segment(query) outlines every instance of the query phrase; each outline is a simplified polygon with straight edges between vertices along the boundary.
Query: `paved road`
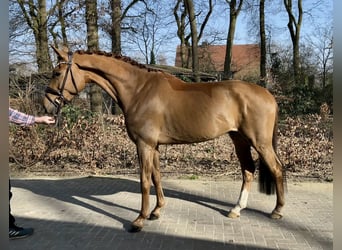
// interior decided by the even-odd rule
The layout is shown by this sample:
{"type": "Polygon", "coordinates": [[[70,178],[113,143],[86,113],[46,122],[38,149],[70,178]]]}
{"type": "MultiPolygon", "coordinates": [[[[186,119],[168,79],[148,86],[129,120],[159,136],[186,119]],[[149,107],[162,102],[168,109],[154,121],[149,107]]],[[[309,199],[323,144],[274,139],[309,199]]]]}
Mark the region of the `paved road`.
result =
{"type": "MultiPolygon", "coordinates": [[[[240,219],[231,219],[225,216],[238,199],[240,182],[225,180],[196,180],[164,179],[163,183],[167,203],[158,221],[146,221],[144,229],[139,233],[131,233],[127,232],[131,222],[137,216],[140,205],[139,183],[137,179],[120,176],[110,178],[104,177],[51,178],[12,179],[12,210],[19,225],[35,227],[34,235],[25,239],[11,240],[9,244],[10,249],[32,250],[107,249],[160,249],[164,250],[239,249],[333,249],[333,183],[288,183],[287,203],[284,209],[284,218],[278,222],[267,217],[275,203],[275,196],[267,196],[257,191],[257,183],[254,184],[249,200],[249,208],[243,211],[240,219]]],[[[151,202],[154,206],[155,197],[151,195],[151,202]]]]}

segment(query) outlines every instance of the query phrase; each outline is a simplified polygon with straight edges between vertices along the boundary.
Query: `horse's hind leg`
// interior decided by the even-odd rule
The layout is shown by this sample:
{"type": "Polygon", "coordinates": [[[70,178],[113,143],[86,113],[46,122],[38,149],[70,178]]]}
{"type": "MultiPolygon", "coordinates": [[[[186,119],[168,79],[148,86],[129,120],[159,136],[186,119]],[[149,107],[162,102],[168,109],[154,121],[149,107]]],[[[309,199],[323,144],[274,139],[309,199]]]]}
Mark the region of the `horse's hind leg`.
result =
{"type": "Polygon", "coordinates": [[[254,178],[255,167],[253,159],[251,153],[251,147],[247,140],[237,132],[230,132],[229,134],[234,144],[236,153],[238,158],[240,162],[243,180],[239,198],[237,203],[233,209],[228,213],[228,217],[232,218],[236,218],[240,216],[240,211],[247,207],[248,196],[250,192],[252,183],[254,178]]]}
{"type": "Polygon", "coordinates": [[[156,201],[156,206],[151,213],[149,219],[152,220],[158,219],[160,216],[160,211],[161,209],[165,204],[164,196],[162,187],[161,182],[160,167],[160,163],[159,154],[158,150],[155,150],[153,158],[153,159],[152,180],[155,187],[157,202],[156,201]]]}
{"type": "Polygon", "coordinates": [[[260,167],[259,166],[260,177],[263,175],[268,176],[266,175],[271,175],[271,178],[265,178],[264,182],[269,182],[267,183],[263,183],[261,181],[260,185],[267,186],[266,190],[261,186],[260,191],[268,194],[272,194],[273,190],[272,186],[275,181],[276,195],[277,197],[276,206],[271,214],[271,218],[278,219],[282,218],[282,214],[281,211],[285,203],[284,192],[285,192],[282,165],[275,152],[273,147],[271,143],[266,144],[262,144],[258,143],[255,147],[259,154],[261,158],[260,167]]]}

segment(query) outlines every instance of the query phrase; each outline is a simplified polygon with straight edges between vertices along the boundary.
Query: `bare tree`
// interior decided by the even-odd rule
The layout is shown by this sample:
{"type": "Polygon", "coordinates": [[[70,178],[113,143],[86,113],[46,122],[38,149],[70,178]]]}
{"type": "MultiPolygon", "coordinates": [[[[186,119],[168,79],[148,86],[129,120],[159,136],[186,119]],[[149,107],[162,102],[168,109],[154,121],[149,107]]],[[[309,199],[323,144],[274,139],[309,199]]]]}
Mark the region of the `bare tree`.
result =
{"type": "Polygon", "coordinates": [[[266,55],[266,41],[265,22],[265,0],[260,0],[259,11],[259,20],[260,40],[260,82],[259,80],[260,85],[265,87],[266,85],[266,76],[267,78],[266,69],[267,58],[266,55]]]}
{"type": "Polygon", "coordinates": [[[235,1],[237,0],[227,0],[225,1],[229,4],[230,10],[229,26],[228,30],[226,46],[226,52],[224,66],[224,74],[222,78],[227,79],[231,78],[231,73],[232,53],[232,49],[234,40],[236,25],[237,18],[241,10],[243,2],[243,0],[235,1]]]}
{"type": "Polygon", "coordinates": [[[192,69],[196,83],[200,81],[199,72],[198,50],[197,45],[198,47],[198,37],[196,20],[195,16],[195,12],[193,2],[192,0],[184,0],[185,7],[187,10],[188,15],[190,24],[191,34],[191,38],[192,58],[192,69]]]}
{"type": "Polygon", "coordinates": [[[111,51],[115,54],[122,54],[122,44],[123,34],[129,32],[137,32],[137,18],[139,18],[139,15],[130,16],[129,12],[139,3],[143,3],[145,7],[148,4],[143,0],[133,0],[129,1],[115,0],[111,0],[107,2],[102,2],[102,9],[103,15],[99,17],[99,27],[108,35],[108,39],[111,43],[111,51]]]}
{"type": "Polygon", "coordinates": [[[260,45],[260,49],[259,80],[259,84],[265,87],[267,79],[267,46],[269,41],[269,37],[267,37],[266,32],[266,26],[265,7],[265,3],[268,0],[257,0],[259,1],[251,0],[245,0],[244,5],[244,11],[248,20],[248,31],[249,35],[254,36],[260,45]]]}
{"type": "Polygon", "coordinates": [[[321,87],[324,88],[326,87],[329,72],[332,72],[333,48],[333,37],[332,26],[329,25],[317,27],[313,33],[307,38],[307,43],[312,47],[315,52],[315,57],[314,59],[318,66],[320,70],[321,80],[321,87]]]}
{"type": "Polygon", "coordinates": [[[156,64],[156,58],[158,55],[160,46],[167,43],[174,36],[170,31],[170,20],[171,14],[169,9],[165,8],[165,4],[160,1],[150,1],[148,6],[142,11],[137,19],[140,20],[136,26],[137,30],[131,34],[134,41],[134,43],[139,49],[142,55],[144,56],[146,64],[156,64]]]}
{"type": "Polygon", "coordinates": [[[111,31],[112,39],[112,52],[115,54],[121,54],[121,23],[122,15],[121,0],[111,0],[111,15],[112,23],[111,27],[112,27],[111,31]]]}
{"type": "Polygon", "coordinates": [[[151,13],[152,17],[152,20],[149,20],[150,13],[147,13],[150,11],[148,11],[143,15],[143,19],[142,26],[139,30],[140,30],[139,34],[137,37],[137,41],[136,43],[139,48],[139,49],[144,56],[145,58],[145,63],[148,64],[155,64],[155,47],[156,45],[155,34],[157,27],[157,17],[155,13],[151,13]],[[139,42],[142,41],[142,43],[139,42]]]}
{"type": "MultiPolygon", "coordinates": [[[[87,42],[88,50],[93,51],[97,51],[98,49],[99,40],[98,35],[98,26],[97,22],[98,18],[97,9],[97,0],[85,0],[86,6],[86,14],[87,36],[87,42]]],[[[91,109],[93,112],[102,113],[102,104],[103,100],[102,91],[100,87],[95,84],[92,84],[90,88],[90,99],[91,109]]]]}
{"type": "Polygon", "coordinates": [[[48,40],[48,27],[47,29],[48,21],[48,16],[53,12],[57,5],[53,5],[50,10],[47,11],[46,0],[36,0],[38,1],[30,0],[27,1],[23,0],[16,0],[18,4],[26,22],[28,26],[31,30],[34,36],[35,42],[36,51],[35,52],[36,56],[36,60],[38,68],[38,72],[44,72],[52,70],[52,63],[49,55],[48,40]]]}
{"type": "Polygon", "coordinates": [[[199,26],[199,31],[196,19],[200,15],[201,15],[205,7],[201,8],[201,11],[197,14],[195,11],[194,1],[190,0],[178,0],[173,10],[174,16],[176,20],[177,28],[177,35],[181,42],[180,47],[181,58],[182,62],[182,66],[188,67],[191,57],[192,68],[196,82],[200,80],[198,74],[199,70],[198,53],[198,44],[203,35],[206,26],[212,13],[213,8],[213,4],[212,0],[208,0],[208,4],[207,11],[204,15],[203,21],[199,26]],[[187,34],[187,29],[188,23],[190,27],[190,30],[187,34]],[[191,46],[189,41],[191,37],[191,46]]]}
{"type": "Polygon", "coordinates": [[[303,16],[302,0],[297,0],[297,19],[295,15],[295,11],[293,8],[292,0],[284,0],[284,5],[287,12],[289,21],[288,20],[288,25],[287,25],[290,33],[293,49],[293,68],[294,80],[295,84],[299,84],[301,80],[300,69],[300,43],[299,45],[300,38],[300,34],[303,16]]]}
{"type": "Polygon", "coordinates": [[[187,12],[187,8],[185,8],[183,4],[183,0],[177,0],[177,1],[173,10],[173,11],[177,26],[177,35],[180,41],[180,53],[181,63],[182,67],[189,68],[189,55],[191,54],[189,50],[190,50],[190,41],[189,43],[190,37],[190,33],[186,35],[186,28],[187,24],[186,22],[187,12]],[[178,13],[180,10],[180,14],[178,13]]]}
{"type": "Polygon", "coordinates": [[[98,26],[97,22],[98,18],[97,9],[97,1],[95,0],[85,0],[86,6],[86,16],[85,16],[87,28],[87,46],[89,51],[97,51],[99,47],[98,46],[99,42],[98,33],[98,26]]]}
{"type": "Polygon", "coordinates": [[[66,29],[67,29],[67,26],[70,26],[70,22],[68,22],[67,18],[76,15],[76,11],[82,8],[84,4],[80,2],[75,2],[68,0],[61,0],[57,2],[55,14],[56,18],[50,18],[50,23],[48,27],[49,31],[50,35],[51,34],[54,45],[57,46],[61,44],[66,47],[69,47],[68,37],[66,29]]]}

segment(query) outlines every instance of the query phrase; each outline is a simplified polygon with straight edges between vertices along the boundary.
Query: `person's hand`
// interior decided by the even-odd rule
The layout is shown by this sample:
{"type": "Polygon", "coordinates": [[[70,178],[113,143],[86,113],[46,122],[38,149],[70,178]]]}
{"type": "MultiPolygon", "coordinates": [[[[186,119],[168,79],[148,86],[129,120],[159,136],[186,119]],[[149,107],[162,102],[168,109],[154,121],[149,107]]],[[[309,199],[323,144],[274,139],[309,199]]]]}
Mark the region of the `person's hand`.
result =
{"type": "Polygon", "coordinates": [[[55,119],[54,117],[46,116],[41,116],[39,117],[35,117],[35,123],[51,124],[54,124],[55,123],[55,119]]]}

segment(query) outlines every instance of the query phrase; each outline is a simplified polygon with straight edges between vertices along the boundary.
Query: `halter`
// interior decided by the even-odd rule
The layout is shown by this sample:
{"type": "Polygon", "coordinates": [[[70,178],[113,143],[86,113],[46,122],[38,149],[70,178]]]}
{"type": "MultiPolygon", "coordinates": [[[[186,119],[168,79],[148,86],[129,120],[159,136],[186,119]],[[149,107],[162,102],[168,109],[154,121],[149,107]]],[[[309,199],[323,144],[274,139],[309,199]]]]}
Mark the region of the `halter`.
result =
{"type": "Polygon", "coordinates": [[[47,87],[45,91],[45,97],[56,107],[56,111],[54,115],[55,117],[59,116],[61,109],[63,103],[65,103],[65,96],[64,98],[63,93],[65,86],[67,77],[69,72],[70,72],[73,85],[74,85],[76,92],[77,93],[73,93],[69,91],[68,92],[73,95],[77,95],[78,93],[77,85],[76,85],[74,77],[71,69],[72,63],[72,56],[73,54],[70,50],[68,53],[68,62],[61,62],[57,65],[62,64],[67,64],[67,67],[65,75],[61,86],[56,90],[48,86],[47,87]],[[51,94],[57,96],[54,101],[46,94],[51,94]]]}

